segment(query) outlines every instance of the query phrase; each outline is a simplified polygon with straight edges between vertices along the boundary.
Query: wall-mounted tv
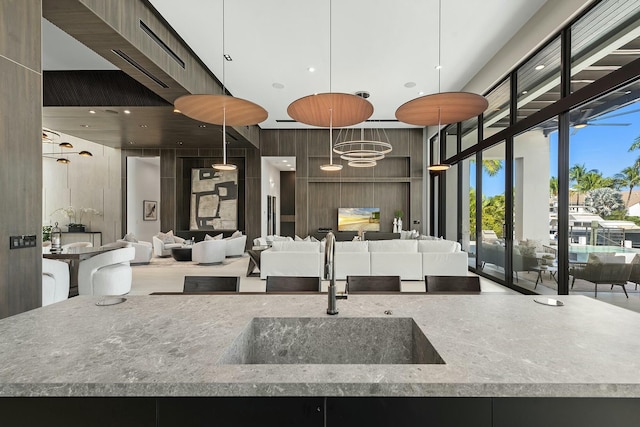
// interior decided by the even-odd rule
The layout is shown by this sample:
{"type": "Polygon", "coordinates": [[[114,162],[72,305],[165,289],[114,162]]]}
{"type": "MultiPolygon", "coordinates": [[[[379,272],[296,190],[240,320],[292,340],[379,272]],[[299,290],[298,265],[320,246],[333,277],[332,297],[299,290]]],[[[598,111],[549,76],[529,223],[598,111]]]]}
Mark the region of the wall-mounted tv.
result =
{"type": "Polygon", "coordinates": [[[380,208],[338,208],[338,231],[380,231],[380,208]]]}

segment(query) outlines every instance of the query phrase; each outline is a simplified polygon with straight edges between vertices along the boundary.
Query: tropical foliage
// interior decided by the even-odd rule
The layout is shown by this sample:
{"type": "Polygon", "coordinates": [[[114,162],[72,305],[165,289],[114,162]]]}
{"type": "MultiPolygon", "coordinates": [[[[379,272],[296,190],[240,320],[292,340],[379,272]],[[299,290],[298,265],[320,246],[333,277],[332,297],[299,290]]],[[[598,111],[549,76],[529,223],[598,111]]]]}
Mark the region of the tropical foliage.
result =
{"type": "Polygon", "coordinates": [[[606,187],[596,188],[588,192],[585,199],[585,205],[593,212],[603,217],[609,217],[614,212],[624,208],[624,203],[621,194],[613,189],[606,187]]]}

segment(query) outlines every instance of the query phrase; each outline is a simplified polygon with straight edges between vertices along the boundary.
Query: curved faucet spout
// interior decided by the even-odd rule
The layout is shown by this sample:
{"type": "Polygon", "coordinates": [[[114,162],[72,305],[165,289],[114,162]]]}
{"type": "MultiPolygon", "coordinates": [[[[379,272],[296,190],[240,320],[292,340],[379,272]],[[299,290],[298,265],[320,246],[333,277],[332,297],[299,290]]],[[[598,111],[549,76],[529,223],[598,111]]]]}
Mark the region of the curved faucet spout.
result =
{"type": "Polygon", "coordinates": [[[338,312],[336,300],[339,299],[346,299],[346,294],[337,298],[335,278],[335,269],[334,265],[335,257],[335,237],[332,232],[328,232],[326,236],[325,249],[325,278],[329,280],[328,295],[328,304],[327,313],[331,315],[336,315],[338,312]]]}

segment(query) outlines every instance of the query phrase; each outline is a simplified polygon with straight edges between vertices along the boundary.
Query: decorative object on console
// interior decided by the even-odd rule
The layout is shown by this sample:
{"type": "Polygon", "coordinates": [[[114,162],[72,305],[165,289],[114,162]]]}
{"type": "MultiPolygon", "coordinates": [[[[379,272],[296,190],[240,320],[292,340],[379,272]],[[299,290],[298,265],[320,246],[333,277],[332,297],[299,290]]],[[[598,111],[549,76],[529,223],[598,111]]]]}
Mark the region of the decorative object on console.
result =
{"type": "Polygon", "coordinates": [[[399,209],[394,212],[395,218],[397,218],[397,221],[394,220],[394,226],[398,225],[397,226],[397,228],[394,228],[394,232],[399,233],[402,231],[402,217],[404,216],[404,212],[399,209]]]}
{"type": "Polygon", "coordinates": [[[212,124],[222,125],[223,147],[223,163],[213,164],[213,168],[219,171],[233,171],[237,169],[237,165],[227,164],[226,147],[227,143],[226,134],[226,125],[239,126],[255,125],[267,119],[268,113],[261,106],[246,100],[226,95],[225,82],[225,61],[231,61],[231,57],[225,52],[225,4],[223,0],[222,5],[222,95],[186,95],[176,99],[175,106],[181,113],[193,119],[212,124]]]}
{"type": "Polygon", "coordinates": [[[87,219],[94,215],[98,216],[103,214],[101,212],[95,209],[91,208],[81,208],[77,209],[72,206],[69,206],[65,208],[60,208],[53,211],[49,216],[54,216],[60,213],[68,218],[70,222],[67,225],[69,232],[81,233],[86,231],[86,226],[82,223],[83,219],[87,219]]]}
{"type": "Polygon", "coordinates": [[[58,225],[58,222],[56,222],[51,230],[51,247],[50,251],[53,252],[57,252],[61,251],[61,243],[62,237],[61,230],[58,225]]]}
{"type": "Polygon", "coordinates": [[[237,228],[238,192],[238,172],[234,170],[230,171],[217,171],[211,168],[203,168],[199,169],[192,169],[191,190],[190,230],[228,230],[237,228]]]}

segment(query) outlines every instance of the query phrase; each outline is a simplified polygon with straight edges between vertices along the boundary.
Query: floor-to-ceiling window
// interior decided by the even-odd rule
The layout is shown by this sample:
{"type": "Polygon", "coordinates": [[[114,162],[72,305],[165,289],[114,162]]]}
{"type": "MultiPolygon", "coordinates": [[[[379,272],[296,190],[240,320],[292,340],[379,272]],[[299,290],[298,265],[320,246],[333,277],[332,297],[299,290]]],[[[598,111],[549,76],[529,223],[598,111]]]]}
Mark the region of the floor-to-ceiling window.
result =
{"type": "MultiPolygon", "coordinates": [[[[567,293],[575,277],[584,277],[583,268],[590,257],[584,248],[591,245],[604,252],[609,245],[618,261],[630,264],[638,259],[627,246],[640,246],[640,226],[636,226],[636,216],[640,217],[640,184],[636,185],[634,176],[640,165],[640,128],[637,115],[640,111],[640,3],[636,0],[602,0],[593,4],[563,30],[549,40],[486,94],[489,106],[482,116],[445,128],[447,140],[455,135],[458,145],[443,145],[440,161],[455,166],[435,180],[443,181],[441,200],[451,204],[451,189],[447,182],[457,180],[456,216],[452,215],[454,207],[441,210],[435,224],[446,224],[447,237],[452,234],[449,221],[455,221],[463,248],[470,253],[469,268],[524,292],[567,293]],[[613,221],[625,221],[614,230],[613,221]],[[627,152],[619,148],[626,144],[627,152]]],[[[580,279],[575,279],[574,288],[577,293],[580,279]]],[[[613,292],[622,292],[622,286],[614,286],[613,292]]],[[[598,289],[611,291],[611,284],[598,289]]]]}
{"type": "Polygon", "coordinates": [[[505,143],[502,143],[482,151],[482,170],[481,219],[480,230],[479,253],[481,268],[486,274],[503,280],[505,276],[505,247],[506,243],[505,228],[505,143]]]}
{"type": "Polygon", "coordinates": [[[512,265],[514,285],[531,290],[542,290],[542,286],[548,287],[550,292],[557,290],[556,274],[557,266],[556,258],[557,250],[557,240],[552,228],[552,222],[556,219],[554,209],[557,199],[557,119],[553,119],[515,136],[513,154],[513,197],[512,201],[513,229],[512,265]]]}

